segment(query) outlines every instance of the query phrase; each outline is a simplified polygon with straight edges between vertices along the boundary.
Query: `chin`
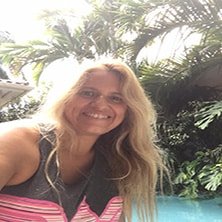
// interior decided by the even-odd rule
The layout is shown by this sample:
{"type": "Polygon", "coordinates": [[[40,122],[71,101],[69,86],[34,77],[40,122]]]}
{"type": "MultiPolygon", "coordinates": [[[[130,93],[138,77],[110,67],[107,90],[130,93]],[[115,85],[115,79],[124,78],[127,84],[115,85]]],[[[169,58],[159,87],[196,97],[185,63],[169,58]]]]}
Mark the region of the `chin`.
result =
{"type": "Polygon", "coordinates": [[[103,129],[93,128],[95,129],[91,128],[93,129],[82,130],[82,134],[83,133],[86,135],[91,135],[98,136],[98,137],[107,133],[111,131],[112,129],[105,130],[103,129]]]}

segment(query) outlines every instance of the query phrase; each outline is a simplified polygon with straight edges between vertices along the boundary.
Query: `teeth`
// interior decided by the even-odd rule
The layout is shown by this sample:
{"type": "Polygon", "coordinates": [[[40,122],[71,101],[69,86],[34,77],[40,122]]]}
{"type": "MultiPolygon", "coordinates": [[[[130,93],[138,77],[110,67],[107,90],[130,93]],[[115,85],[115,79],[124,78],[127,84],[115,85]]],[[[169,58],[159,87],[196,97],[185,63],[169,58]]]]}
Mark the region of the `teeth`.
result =
{"type": "Polygon", "coordinates": [[[84,113],[85,115],[96,119],[106,119],[111,118],[109,116],[100,114],[90,113],[84,113]]]}

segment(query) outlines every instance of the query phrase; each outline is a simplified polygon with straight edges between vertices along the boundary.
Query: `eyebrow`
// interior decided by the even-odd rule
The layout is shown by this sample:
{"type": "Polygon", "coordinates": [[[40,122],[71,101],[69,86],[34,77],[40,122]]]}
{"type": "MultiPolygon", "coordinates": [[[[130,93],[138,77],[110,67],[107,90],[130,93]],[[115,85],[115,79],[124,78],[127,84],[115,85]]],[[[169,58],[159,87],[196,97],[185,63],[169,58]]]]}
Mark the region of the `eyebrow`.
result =
{"type": "MultiPolygon", "coordinates": [[[[99,92],[100,91],[95,88],[91,87],[83,86],[80,90],[84,89],[88,89],[92,90],[97,91],[99,92]]],[[[118,92],[111,92],[111,94],[120,95],[118,96],[123,96],[122,93],[118,92]]]]}

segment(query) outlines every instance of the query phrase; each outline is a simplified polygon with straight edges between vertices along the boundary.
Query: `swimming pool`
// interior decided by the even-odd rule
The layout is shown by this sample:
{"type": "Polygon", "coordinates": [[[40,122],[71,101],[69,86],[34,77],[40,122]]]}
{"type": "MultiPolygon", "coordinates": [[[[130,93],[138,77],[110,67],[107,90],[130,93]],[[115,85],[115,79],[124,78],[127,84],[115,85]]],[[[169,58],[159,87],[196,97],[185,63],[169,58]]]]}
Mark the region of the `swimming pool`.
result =
{"type": "MultiPolygon", "coordinates": [[[[166,196],[162,197],[158,197],[158,217],[157,222],[222,222],[222,198],[209,199],[199,200],[189,200],[184,198],[180,198],[172,196],[166,196]]],[[[140,222],[137,217],[136,213],[134,211],[133,218],[133,222],[140,222]]]]}

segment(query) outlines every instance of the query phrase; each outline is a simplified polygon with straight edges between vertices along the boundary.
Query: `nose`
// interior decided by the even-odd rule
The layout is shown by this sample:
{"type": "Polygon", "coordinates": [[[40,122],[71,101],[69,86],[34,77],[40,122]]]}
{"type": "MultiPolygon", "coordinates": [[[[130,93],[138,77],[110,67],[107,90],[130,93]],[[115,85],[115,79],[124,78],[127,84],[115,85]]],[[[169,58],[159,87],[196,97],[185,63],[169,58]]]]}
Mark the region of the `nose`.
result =
{"type": "Polygon", "coordinates": [[[92,102],[92,105],[99,109],[102,109],[107,107],[108,105],[108,103],[106,97],[102,95],[98,95],[92,102]]]}

